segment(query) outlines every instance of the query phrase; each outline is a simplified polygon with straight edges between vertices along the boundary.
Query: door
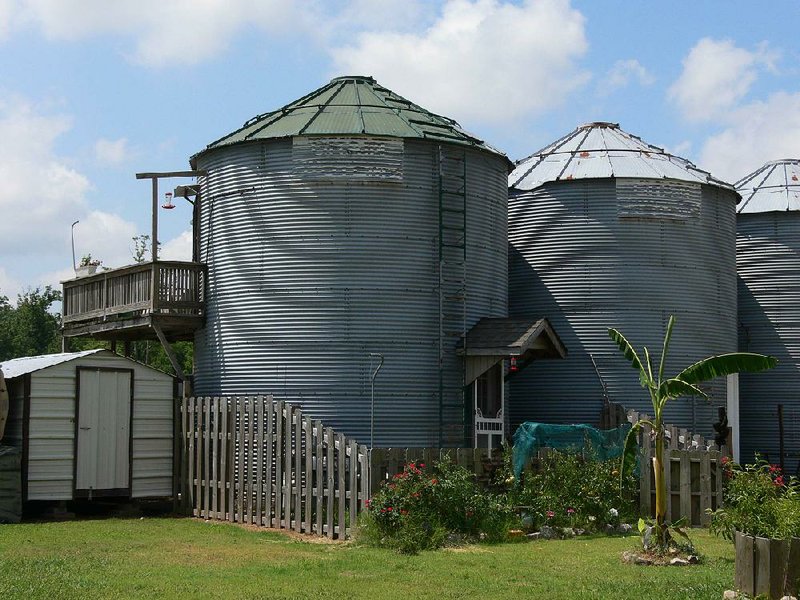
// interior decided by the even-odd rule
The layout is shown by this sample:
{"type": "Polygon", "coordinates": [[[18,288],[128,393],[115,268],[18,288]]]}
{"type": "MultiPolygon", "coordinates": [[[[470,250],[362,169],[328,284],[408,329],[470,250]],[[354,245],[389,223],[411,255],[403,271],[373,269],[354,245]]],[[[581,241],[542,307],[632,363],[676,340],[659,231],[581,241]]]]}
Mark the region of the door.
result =
{"type": "Polygon", "coordinates": [[[75,484],[75,497],[114,496],[129,496],[131,473],[131,422],[133,370],[88,368],[78,367],[75,484]]]}

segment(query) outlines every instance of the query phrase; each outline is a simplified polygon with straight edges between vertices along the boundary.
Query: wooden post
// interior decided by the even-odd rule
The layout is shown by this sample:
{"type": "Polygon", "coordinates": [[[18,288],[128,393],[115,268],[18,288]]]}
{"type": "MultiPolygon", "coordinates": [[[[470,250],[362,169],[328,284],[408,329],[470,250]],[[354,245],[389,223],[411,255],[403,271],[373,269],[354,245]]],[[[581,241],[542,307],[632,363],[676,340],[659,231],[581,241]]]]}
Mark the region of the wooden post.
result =
{"type": "Polygon", "coordinates": [[[339,539],[345,539],[346,531],[346,480],[347,450],[344,434],[340,433],[337,435],[338,451],[337,463],[338,477],[337,493],[338,505],[338,535],[339,539]]]}
{"type": "Polygon", "coordinates": [[[273,527],[273,493],[276,488],[273,485],[273,464],[274,458],[273,449],[276,437],[273,427],[273,422],[276,404],[270,396],[266,409],[266,458],[265,493],[265,517],[264,524],[269,527],[273,527]]]}
{"type": "Polygon", "coordinates": [[[325,482],[324,473],[324,442],[323,427],[321,421],[317,420],[314,424],[314,430],[316,438],[316,465],[315,472],[316,494],[316,513],[315,526],[317,535],[323,536],[324,531],[323,527],[324,501],[325,482]]]}
{"type": "Polygon", "coordinates": [[[294,429],[295,433],[294,440],[294,469],[295,473],[293,490],[294,496],[294,518],[295,522],[294,529],[298,533],[302,531],[303,514],[302,513],[302,465],[302,422],[303,418],[301,409],[294,412],[294,429]]]}
{"type": "Polygon", "coordinates": [[[325,535],[333,540],[334,536],[334,502],[335,484],[334,480],[335,448],[335,440],[333,432],[331,428],[325,428],[325,441],[327,448],[327,458],[326,473],[327,487],[326,510],[326,524],[327,528],[325,535]]]}
{"type": "Polygon", "coordinates": [[[265,504],[263,480],[264,454],[264,445],[269,442],[264,435],[264,407],[266,401],[264,397],[259,396],[257,400],[255,428],[256,434],[255,438],[256,466],[256,485],[254,513],[255,517],[254,523],[260,526],[264,525],[263,517],[265,504]]]}

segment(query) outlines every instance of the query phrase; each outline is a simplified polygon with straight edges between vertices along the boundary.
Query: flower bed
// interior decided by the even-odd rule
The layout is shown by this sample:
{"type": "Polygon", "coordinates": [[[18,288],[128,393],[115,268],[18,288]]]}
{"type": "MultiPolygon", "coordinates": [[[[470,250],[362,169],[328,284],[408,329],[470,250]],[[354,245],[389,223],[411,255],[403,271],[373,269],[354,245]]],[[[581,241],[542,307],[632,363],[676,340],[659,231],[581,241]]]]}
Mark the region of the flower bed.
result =
{"type": "Polygon", "coordinates": [[[779,598],[786,594],[796,595],[800,578],[800,498],[800,485],[795,477],[786,477],[777,466],[759,460],[755,464],[739,466],[727,461],[724,466],[728,483],[725,492],[725,507],[712,513],[711,531],[734,542],[736,551],[735,574],[735,584],[737,589],[751,595],[763,594],[771,598],[779,598]]]}

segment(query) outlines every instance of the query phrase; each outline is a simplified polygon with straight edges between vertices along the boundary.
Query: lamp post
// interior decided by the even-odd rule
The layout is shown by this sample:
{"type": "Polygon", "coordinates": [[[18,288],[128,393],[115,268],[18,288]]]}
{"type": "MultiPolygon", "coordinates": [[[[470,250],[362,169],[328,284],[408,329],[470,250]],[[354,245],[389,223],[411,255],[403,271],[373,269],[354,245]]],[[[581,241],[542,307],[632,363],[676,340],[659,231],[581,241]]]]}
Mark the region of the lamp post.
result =
{"type": "Polygon", "coordinates": [[[74,235],[74,229],[75,225],[79,223],[79,220],[77,220],[72,223],[71,228],[71,244],[72,252],[73,270],[77,276],[77,269],[75,252],[74,235]]]}
{"type": "Polygon", "coordinates": [[[374,385],[375,379],[384,362],[384,356],[379,353],[369,353],[370,359],[370,366],[372,366],[372,357],[379,357],[379,364],[371,376],[371,395],[370,418],[370,452],[374,445],[374,410],[375,406],[374,385]]]}

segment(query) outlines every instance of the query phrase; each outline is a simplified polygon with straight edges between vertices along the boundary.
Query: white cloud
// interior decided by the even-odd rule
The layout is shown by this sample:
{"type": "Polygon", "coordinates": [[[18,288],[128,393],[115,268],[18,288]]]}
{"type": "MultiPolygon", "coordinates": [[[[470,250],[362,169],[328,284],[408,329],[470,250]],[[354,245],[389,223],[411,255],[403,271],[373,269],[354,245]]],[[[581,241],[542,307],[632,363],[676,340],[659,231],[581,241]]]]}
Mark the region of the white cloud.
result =
{"type": "Polygon", "coordinates": [[[127,138],[122,137],[116,140],[98,139],[95,143],[94,150],[96,160],[102,164],[109,165],[119,165],[126,161],[130,156],[130,151],[127,138]]]}
{"type": "Polygon", "coordinates": [[[17,260],[32,253],[51,253],[61,251],[68,244],[70,223],[85,211],[85,195],[91,185],[86,177],[69,166],[66,160],[56,155],[53,149],[54,141],[70,128],[70,119],[62,115],[39,115],[32,105],[20,99],[0,100],[0,177],[3,183],[0,187],[0,255],[5,260],[12,256],[17,260]]]}
{"type": "Polygon", "coordinates": [[[132,253],[130,249],[133,237],[136,233],[136,226],[117,215],[101,211],[93,210],[75,227],[75,238],[76,254],[78,258],[86,254],[91,254],[94,259],[102,260],[104,267],[113,268],[133,263],[132,253]]]}
{"type": "Polygon", "coordinates": [[[584,84],[590,76],[578,68],[576,61],[586,53],[588,46],[584,29],[584,17],[565,0],[527,0],[518,5],[497,0],[447,0],[438,19],[422,33],[400,33],[394,30],[364,32],[356,36],[354,44],[331,49],[337,73],[373,75],[382,83],[433,111],[475,121],[502,122],[537,114],[561,104],[569,94],[584,84]]]}
{"type": "Polygon", "coordinates": [[[164,260],[189,261],[192,259],[193,236],[191,230],[186,230],[174,238],[164,243],[161,247],[159,253],[160,258],[164,260]]]}
{"type": "Polygon", "coordinates": [[[238,33],[250,27],[279,34],[294,26],[302,26],[307,20],[302,9],[293,3],[276,0],[141,0],[134,2],[99,0],[22,0],[22,18],[39,26],[49,39],[73,41],[99,35],[124,35],[133,39],[133,48],[129,52],[131,61],[150,66],[160,66],[175,64],[195,64],[218,55],[238,33]]]}
{"type": "Polygon", "coordinates": [[[647,86],[651,85],[655,82],[655,78],[637,59],[617,60],[612,67],[598,83],[598,93],[601,95],[608,95],[617,90],[628,86],[632,79],[643,86],[647,86]]]}
{"type": "Polygon", "coordinates": [[[15,14],[16,10],[16,0],[0,0],[0,40],[4,39],[7,35],[11,27],[12,18],[15,14]]]}
{"type": "Polygon", "coordinates": [[[22,283],[14,277],[9,274],[5,268],[0,267],[0,296],[5,296],[14,304],[18,294],[22,291],[22,283]]]}
{"type": "Polygon", "coordinates": [[[791,93],[779,92],[769,96],[766,100],[753,102],[739,107],[725,117],[726,129],[708,138],[702,149],[700,165],[722,179],[732,182],[742,178],[768,161],[785,158],[800,158],[800,92],[791,93]]]}
{"type": "Polygon", "coordinates": [[[683,70],[680,76],[669,89],[668,94],[669,99],[676,104],[686,119],[692,121],[707,121],[715,119],[721,111],[728,111],[744,98],[757,78],[759,69],[765,68],[773,71],[777,53],[770,51],[764,43],[752,51],[737,47],[731,40],[716,40],[709,38],[702,38],[691,50],[683,62],[683,70]]]}

